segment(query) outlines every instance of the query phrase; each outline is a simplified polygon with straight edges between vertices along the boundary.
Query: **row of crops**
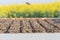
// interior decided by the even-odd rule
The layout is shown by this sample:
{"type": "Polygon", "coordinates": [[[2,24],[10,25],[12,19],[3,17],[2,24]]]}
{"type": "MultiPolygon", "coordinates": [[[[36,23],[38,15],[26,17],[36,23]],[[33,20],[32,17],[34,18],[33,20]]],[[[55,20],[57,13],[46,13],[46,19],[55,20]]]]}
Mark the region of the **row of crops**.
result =
{"type": "Polygon", "coordinates": [[[51,18],[59,18],[60,16],[60,3],[58,2],[53,2],[55,3],[42,4],[29,4],[31,5],[25,4],[20,4],[14,5],[16,4],[12,5],[7,5],[5,6],[6,5],[2,5],[4,6],[0,5],[0,18],[38,18],[42,17],[51,18]]]}

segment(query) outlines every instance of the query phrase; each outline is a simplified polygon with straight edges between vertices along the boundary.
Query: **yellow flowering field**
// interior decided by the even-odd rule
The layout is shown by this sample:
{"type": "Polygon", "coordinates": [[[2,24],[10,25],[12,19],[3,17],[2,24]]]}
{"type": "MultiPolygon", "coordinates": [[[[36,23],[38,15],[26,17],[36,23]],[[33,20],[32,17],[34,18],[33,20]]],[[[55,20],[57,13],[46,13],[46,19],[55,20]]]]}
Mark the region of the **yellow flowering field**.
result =
{"type": "Polygon", "coordinates": [[[31,5],[25,4],[20,4],[14,5],[16,4],[12,5],[5,5],[7,6],[3,5],[5,6],[1,5],[0,6],[0,18],[21,18],[19,17],[28,18],[36,18],[34,17],[41,18],[42,17],[53,18],[57,17],[58,19],[60,16],[60,3],[58,2],[53,2],[55,3],[42,4],[29,4],[31,5]]]}

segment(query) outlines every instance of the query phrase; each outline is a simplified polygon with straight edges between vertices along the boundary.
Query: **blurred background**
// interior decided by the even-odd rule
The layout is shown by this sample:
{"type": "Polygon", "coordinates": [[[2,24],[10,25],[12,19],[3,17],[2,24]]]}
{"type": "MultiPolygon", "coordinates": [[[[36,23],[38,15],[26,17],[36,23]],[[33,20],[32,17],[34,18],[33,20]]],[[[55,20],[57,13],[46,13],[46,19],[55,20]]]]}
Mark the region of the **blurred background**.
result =
{"type": "Polygon", "coordinates": [[[60,18],[60,0],[0,0],[0,18],[60,18]]]}

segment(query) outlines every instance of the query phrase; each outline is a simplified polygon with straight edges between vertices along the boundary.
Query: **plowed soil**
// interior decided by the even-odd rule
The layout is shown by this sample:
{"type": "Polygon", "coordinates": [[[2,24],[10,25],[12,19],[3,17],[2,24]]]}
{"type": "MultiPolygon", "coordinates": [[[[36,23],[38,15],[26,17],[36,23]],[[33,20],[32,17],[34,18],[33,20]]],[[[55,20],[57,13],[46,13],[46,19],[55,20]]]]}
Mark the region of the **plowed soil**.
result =
{"type": "Polygon", "coordinates": [[[60,19],[50,18],[0,18],[0,33],[60,33],[60,19]]]}

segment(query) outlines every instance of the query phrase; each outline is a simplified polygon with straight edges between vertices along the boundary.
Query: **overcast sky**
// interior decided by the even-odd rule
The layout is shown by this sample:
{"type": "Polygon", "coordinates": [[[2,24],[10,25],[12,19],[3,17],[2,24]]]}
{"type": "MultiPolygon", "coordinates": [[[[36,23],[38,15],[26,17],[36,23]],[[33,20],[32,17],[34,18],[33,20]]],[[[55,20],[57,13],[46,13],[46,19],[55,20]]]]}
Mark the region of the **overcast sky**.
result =
{"type": "Polygon", "coordinates": [[[45,3],[54,2],[56,0],[0,0],[0,5],[4,5],[15,4],[23,4],[27,2],[34,3],[45,3]]]}

